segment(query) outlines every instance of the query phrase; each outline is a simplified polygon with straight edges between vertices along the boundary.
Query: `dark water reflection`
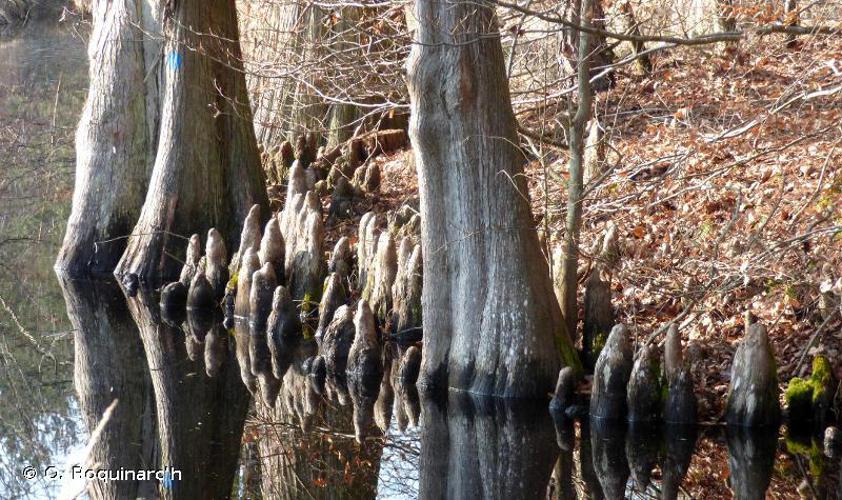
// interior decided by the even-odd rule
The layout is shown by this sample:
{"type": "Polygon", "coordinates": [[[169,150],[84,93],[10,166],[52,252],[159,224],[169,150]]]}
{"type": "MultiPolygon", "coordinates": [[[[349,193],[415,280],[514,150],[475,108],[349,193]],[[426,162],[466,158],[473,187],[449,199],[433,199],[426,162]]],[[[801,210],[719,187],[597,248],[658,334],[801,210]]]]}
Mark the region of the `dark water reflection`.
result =
{"type": "Polygon", "coordinates": [[[390,344],[384,350],[386,372],[375,398],[357,394],[340,379],[320,381],[307,375],[301,365],[318,350],[314,341],[271,343],[247,322],[238,322],[230,331],[223,329],[219,315],[160,310],[157,294],[143,292],[127,300],[117,285],[61,281],[69,316],[75,329],[75,385],[85,426],[92,431],[115,398],[118,402],[100,434],[96,433],[88,462],[110,470],[171,467],[182,472],[181,479],[117,481],[89,481],[85,487],[89,498],[160,498],[200,499],[221,498],[486,498],[490,499],[739,498],[837,498],[838,463],[822,456],[815,441],[786,441],[774,431],[760,432],[679,426],[629,427],[550,416],[545,402],[506,401],[451,394],[441,397],[422,397],[413,386],[403,386],[396,375],[401,348],[390,344]]]}

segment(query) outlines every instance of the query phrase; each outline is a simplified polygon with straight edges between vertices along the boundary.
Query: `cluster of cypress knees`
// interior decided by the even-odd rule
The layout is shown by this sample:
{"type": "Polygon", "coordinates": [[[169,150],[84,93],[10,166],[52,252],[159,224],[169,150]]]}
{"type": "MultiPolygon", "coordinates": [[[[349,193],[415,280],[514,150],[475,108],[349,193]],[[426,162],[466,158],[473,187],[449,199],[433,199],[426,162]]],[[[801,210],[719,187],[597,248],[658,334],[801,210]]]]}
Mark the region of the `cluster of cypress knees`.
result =
{"type": "MultiPolygon", "coordinates": [[[[679,330],[675,324],[669,325],[662,353],[655,344],[644,344],[635,355],[626,325],[618,324],[613,327],[593,366],[593,385],[587,410],[577,403],[575,391],[578,376],[571,367],[565,367],[560,371],[554,395],[550,403],[550,411],[571,417],[587,413],[593,418],[646,424],[660,421],[671,424],[695,424],[697,420],[697,405],[690,362],[683,354],[679,330]]],[[[780,425],[783,416],[791,429],[824,432],[826,454],[836,456],[842,449],[842,436],[837,428],[829,425],[834,419],[834,402],[839,385],[827,358],[818,355],[814,358],[812,375],[807,379],[794,378],[789,383],[784,396],[787,411],[782,411],[775,356],[764,325],[754,322],[747,325],[745,337],[735,351],[724,419],[727,424],[744,428],[766,428],[780,425]]]]}
{"type": "MultiPolygon", "coordinates": [[[[260,206],[253,206],[244,222],[239,249],[230,260],[221,234],[212,227],[208,232],[203,256],[200,235],[191,235],[179,281],[167,284],[161,289],[160,302],[162,316],[173,310],[217,310],[222,305],[225,329],[246,321],[252,341],[266,342],[271,353],[271,370],[256,369],[269,378],[262,385],[265,401],[272,407],[284,372],[276,361],[290,356],[296,342],[313,340],[318,344],[317,354],[301,363],[307,375],[322,387],[327,376],[342,378],[351,392],[376,397],[384,374],[383,347],[387,340],[395,340],[402,346],[398,370],[402,383],[415,384],[420,367],[421,312],[422,263],[420,240],[420,217],[408,204],[386,217],[368,211],[361,219],[355,249],[349,237],[340,238],[327,258],[323,249],[325,236],[321,202],[308,177],[307,169],[297,160],[289,167],[285,207],[262,223],[260,206]]],[[[247,386],[255,377],[242,377],[247,386]]]]}

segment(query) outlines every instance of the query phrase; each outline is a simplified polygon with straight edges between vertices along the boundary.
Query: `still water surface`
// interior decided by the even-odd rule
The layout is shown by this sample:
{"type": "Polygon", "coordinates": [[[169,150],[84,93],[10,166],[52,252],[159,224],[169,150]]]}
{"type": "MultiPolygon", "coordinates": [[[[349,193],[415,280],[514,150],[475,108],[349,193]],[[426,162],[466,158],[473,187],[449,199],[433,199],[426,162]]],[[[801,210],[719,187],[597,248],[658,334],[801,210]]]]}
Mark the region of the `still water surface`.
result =
{"type": "MultiPolygon", "coordinates": [[[[424,397],[386,376],[376,399],[354,399],[339,381],[318,388],[303,373],[301,363],[316,350],[312,342],[290,345],[275,363],[282,373],[272,373],[267,345],[242,323],[226,331],[215,316],[162,315],[153,291],[128,299],[116,284],[58,280],[50,270],[67,215],[72,185],[72,133],[87,86],[84,27],[69,23],[59,26],[33,26],[0,45],[0,338],[0,498],[51,498],[83,492],[83,497],[120,499],[129,498],[458,498],[837,498],[840,460],[825,459],[816,440],[789,438],[776,432],[746,433],[715,427],[626,428],[552,418],[543,402],[503,402],[453,394],[439,399],[424,397]],[[88,481],[71,477],[73,464],[93,464],[104,471],[160,469],[167,466],[179,471],[160,480],[88,481]],[[34,480],[25,480],[21,473],[28,464],[40,473],[34,480]],[[109,407],[111,413],[100,432],[91,434],[109,407]],[[63,475],[61,479],[43,476],[49,466],[63,475]]],[[[390,344],[386,349],[387,367],[402,348],[390,344]]]]}

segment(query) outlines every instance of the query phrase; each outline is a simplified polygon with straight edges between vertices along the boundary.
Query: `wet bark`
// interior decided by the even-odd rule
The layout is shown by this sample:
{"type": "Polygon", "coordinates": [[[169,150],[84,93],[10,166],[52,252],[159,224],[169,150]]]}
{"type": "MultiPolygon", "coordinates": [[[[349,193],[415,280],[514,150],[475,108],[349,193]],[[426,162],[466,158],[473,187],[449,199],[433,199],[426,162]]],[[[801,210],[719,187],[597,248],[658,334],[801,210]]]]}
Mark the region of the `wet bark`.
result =
{"type": "Polygon", "coordinates": [[[410,134],[415,152],[421,199],[424,280],[422,297],[426,332],[421,383],[430,388],[459,388],[482,394],[502,396],[545,396],[552,388],[561,364],[579,365],[554,296],[546,263],[539,247],[522,174],[524,161],[518,147],[494,6],[487,1],[444,3],[427,0],[416,1],[416,18],[437,20],[419,23],[408,65],[408,81],[411,100],[410,134]]]}
{"type": "Polygon", "coordinates": [[[165,77],[157,155],[144,205],[125,252],[114,273],[120,275],[133,273],[152,285],[177,275],[179,262],[167,255],[181,256],[184,245],[177,236],[202,232],[211,226],[217,228],[231,248],[238,247],[240,227],[252,205],[259,204],[268,215],[268,203],[254,135],[242,68],[235,9],[232,1],[214,0],[210,2],[176,2],[171,12],[165,9],[164,46],[165,77]]]}
{"type": "Polygon", "coordinates": [[[154,108],[147,109],[147,96],[157,99],[154,89],[147,90],[146,76],[150,72],[149,81],[154,82],[155,67],[146,67],[143,38],[144,13],[139,0],[121,0],[113,2],[98,1],[94,3],[93,28],[88,50],[90,61],[90,85],[87,99],[76,134],[76,177],[71,213],[62,246],[55,264],[56,269],[73,276],[111,274],[126,246],[124,236],[129,234],[140,213],[150,176],[155,141],[150,132],[157,118],[154,108]]]}

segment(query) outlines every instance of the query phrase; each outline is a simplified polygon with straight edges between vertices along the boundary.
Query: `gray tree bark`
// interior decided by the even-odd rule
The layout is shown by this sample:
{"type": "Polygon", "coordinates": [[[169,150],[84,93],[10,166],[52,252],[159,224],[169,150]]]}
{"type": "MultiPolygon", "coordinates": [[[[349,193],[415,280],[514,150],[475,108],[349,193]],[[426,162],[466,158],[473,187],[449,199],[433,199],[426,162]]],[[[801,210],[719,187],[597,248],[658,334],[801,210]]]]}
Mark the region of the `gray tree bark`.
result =
{"type": "MultiPolygon", "coordinates": [[[[582,214],[582,203],[584,168],[584,155],[586,131],[587,124],[592,115],[592,92],[590,80],[591,35],[582,31],[578,37],[578,62],[577,73],[578,95],[578,106],[569,130],[569,177],[567,189],[567,212],[562,269],[562,312],[568,333],[575,338],[578,320],[577,295],[577,275],[579,246],[582,214]]],[[[593,16],[593,0],[581,0],[580,24],[584,27],[590,27],[593,16]]]]}
{"type": "Polygon", "coordinates": [[[416,14],[419,24],[407,68],[411,105],[410,133],[415,151],[421,201],[424,272],[423,299],[425,338],[421,384],[431,388],[451,387],[483,394],[511,397],[545,396],[552,388],[561,363],[580,366],[563,323],[537,237],[529,205],[527,185],[522,175],[524,160],[517,146],[516,125],[512,110],[495,11],[492,2],[416,0],[416,14]]]}
{"type": "Polygon", "coordinates": [[[328,112],[328,108],[312,90],[312,65],[317,63],[321,53],[316,49],[326,36],[326,10],[313,3],[297,0],[288,0],[270,5],[267,12],[260,12],[256,9],[267,9],[263,2],[247,2],[244,7],[248,14],[244,28],[250,32],[247,52],[254,67],[249,67],[249,90],[254,102],[254,120],[257,139],[266,151],[286,140],[294,142],[296,136],[322,127],[328,112]],[[272,67],[276,74],[267,72],[265,66],[272,67]]]}
{"type": "Polygon", "coordinates": [[[180,1],[164,13],[164,51],[165,77],[157,155],[147,195],[139,218],[115,274],[135,273],[144,281],[153,284],[164,278],[176,277],[181,263],[169,255],[182,255],[184,244],[173,236],[201,233],[213,226],[220,231],[225,241],[233,248],[238,247],[240,227],[253,203],[261,205],[261,212],[268,214],[268,201],[258,155],[242,68],[234,0],[214,0],[209,2],[180,1]]]}
{"type": "MultiPolygon", "coordinates": [[[[154,101],[157,97],[157,91],[147,92],[146,73],[152,70],[145,62],[145,48],[154,49],[154,42],[147,47],[140,27],[155,22],[147,18],[140,0],[121,0],[113,2],[97,1],[93,3],[93,31],[89,46],[90,70],[90,84],[88,96],[76,134],[77,170],[72,208],[63,244],[55,265],[56,269],[72,276],[110,274],[126,247],[126,240],[121,237],[129,234],[141,210],[152,164],[154,139],[149,135],[156,121],[155,108],[147,109],[147,95],[154,101]]],[[[151,86],[156,79],[153,75],[149,80],[151,86]]]]}

